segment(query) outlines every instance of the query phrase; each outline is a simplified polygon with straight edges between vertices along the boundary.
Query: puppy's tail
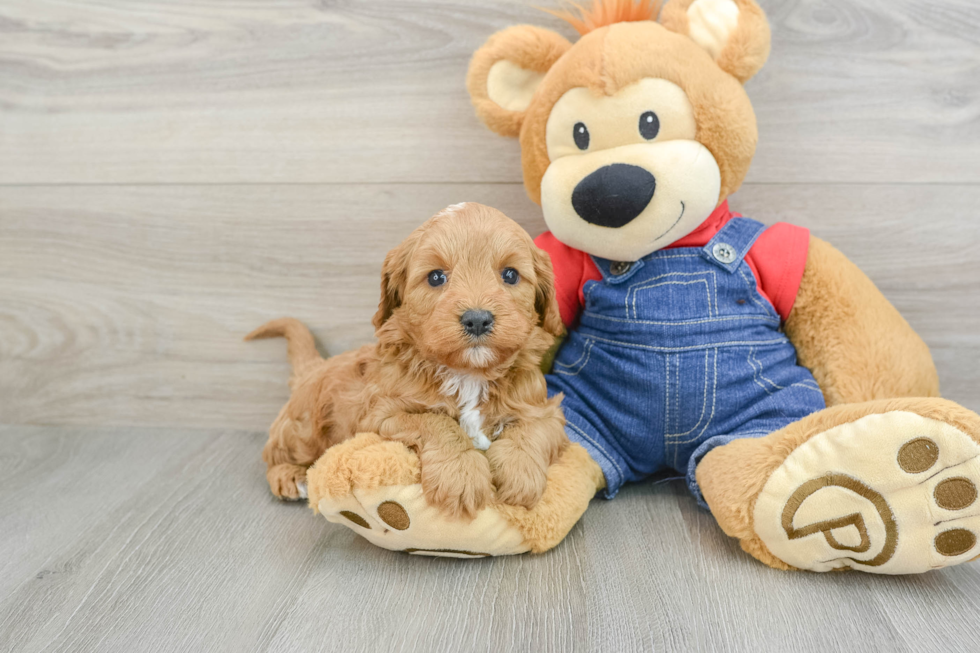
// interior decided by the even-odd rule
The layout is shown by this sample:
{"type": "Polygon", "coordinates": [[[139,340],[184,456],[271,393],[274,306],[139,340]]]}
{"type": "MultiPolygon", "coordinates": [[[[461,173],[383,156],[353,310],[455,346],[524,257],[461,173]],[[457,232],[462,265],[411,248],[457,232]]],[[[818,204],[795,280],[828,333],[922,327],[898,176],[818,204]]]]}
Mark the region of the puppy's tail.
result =
{"type": "Polygon", "coordinates": [[[284,337],[287,341],[287,355],[292,368],[292,379],[296,379],[313,364],[323,359],[316,348],[313,335],[303,323],[293,318],[280,318],[267,323],[245,336],[245,341],[278,337],[284,337]]]}

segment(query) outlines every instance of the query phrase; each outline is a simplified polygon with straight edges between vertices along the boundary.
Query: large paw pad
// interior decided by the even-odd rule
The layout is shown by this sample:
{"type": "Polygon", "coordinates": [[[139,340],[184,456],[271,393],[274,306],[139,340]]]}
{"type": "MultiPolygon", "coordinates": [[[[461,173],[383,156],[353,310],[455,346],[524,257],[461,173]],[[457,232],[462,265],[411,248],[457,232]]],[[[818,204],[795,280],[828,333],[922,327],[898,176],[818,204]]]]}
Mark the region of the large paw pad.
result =
{"type": "Polygon", "coordinates": [[[980,482],[980,446],[972,438],[952,426],[908,412],[894,412],[869,416],[821,433],[796,449],[769,478],[755,505],[755,531],[774,555],[794,567],[819,571],[848,567],[876,573],[914,573],[964,562],[980,555],[976,537],[980,530],[980,506],[977,487],[980,482]]]}
{"type": "Polygon", "coordinates": [[[420,484],[402,486],[387,486],[365,490],[355,489],[346,496],[320,498],[316,508],[330,522],[345,525],[374,544],[383,548],[419,555],[466,558],[523,553],[529,549],[519,531],[492,508],[484,509],[471,521],[453,520],[426,502],[420,484]]]}
{"type": "Polygon", "coordinates": [[[471,520],[455,520],[427,502],[421,487],[418,460],[402,444],[384,440],[373,434],[363,434],[330,449],[308,473],[311,503],[328,521],[346,526],[374,544],[387,549],[421,555],[468,558],[522,553],[530,549],[522,533],[493,506],[482,510],[471,520]]]}

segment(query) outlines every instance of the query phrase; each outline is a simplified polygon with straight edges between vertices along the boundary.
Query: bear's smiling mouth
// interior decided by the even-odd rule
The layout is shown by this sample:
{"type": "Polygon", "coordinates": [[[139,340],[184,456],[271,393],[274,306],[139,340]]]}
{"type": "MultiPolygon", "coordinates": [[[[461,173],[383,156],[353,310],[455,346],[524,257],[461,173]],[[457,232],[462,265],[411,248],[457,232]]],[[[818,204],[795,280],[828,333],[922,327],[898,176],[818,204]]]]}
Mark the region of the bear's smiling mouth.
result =
{"type": "Polygon", "coordinates": [[[681,210],[680,214],[673,224],[670,227],[654,240],[654,243],[658,241],[669,233],[680,221],[683,218],[686,208],[684,201],[681,201],[681,210]]]}

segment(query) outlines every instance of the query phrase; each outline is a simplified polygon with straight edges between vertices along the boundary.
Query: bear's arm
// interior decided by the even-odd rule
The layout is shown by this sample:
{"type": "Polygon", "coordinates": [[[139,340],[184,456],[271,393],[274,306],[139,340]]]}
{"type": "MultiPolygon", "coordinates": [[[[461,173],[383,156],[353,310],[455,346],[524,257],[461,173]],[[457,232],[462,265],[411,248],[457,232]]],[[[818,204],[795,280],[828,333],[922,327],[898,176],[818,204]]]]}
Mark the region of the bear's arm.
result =
{"type": "Polygon", "coordinates": [[[811,371],[823,392],[827,405],[867,401],[882,398],[939,396],[938,376],[928,347],[865,274],[833,246],[817,238],[811,236],[805,269],[793,310],[785,324],[785,331],[797,350],[799,363],[811,371]]]}

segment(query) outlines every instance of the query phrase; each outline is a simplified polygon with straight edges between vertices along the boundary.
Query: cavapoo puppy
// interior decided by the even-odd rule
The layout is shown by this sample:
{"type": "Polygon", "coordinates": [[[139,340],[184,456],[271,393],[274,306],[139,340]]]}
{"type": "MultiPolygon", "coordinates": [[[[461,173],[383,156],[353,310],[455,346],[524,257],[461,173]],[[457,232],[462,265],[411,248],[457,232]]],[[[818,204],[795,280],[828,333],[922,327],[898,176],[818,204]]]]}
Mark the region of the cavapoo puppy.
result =
{"type": "Polygon", "coordinates": [[[473,517],[494,493],[505,503],[533,508],[545,489],[547,469],[567,444],[559,396],[549,399],[539,363],[562,328],[554,291],[550,259],[520,226],[495,209],[472,202],[450,206],[430,219],[387,255],[383,265],[380,306],[373,320],[378,342],[325,360],[317,353],[311,333],[299,322],[290,318],[271,321],[245,338],[286,337],[292,369],[291,396],[272,426],[263,454],[272,493],[281,498],[305,498],[306,471],[329,447],[365,431],[403,442],[419,453],[422,486],[427,500],[455,517],[473,517]]]}

